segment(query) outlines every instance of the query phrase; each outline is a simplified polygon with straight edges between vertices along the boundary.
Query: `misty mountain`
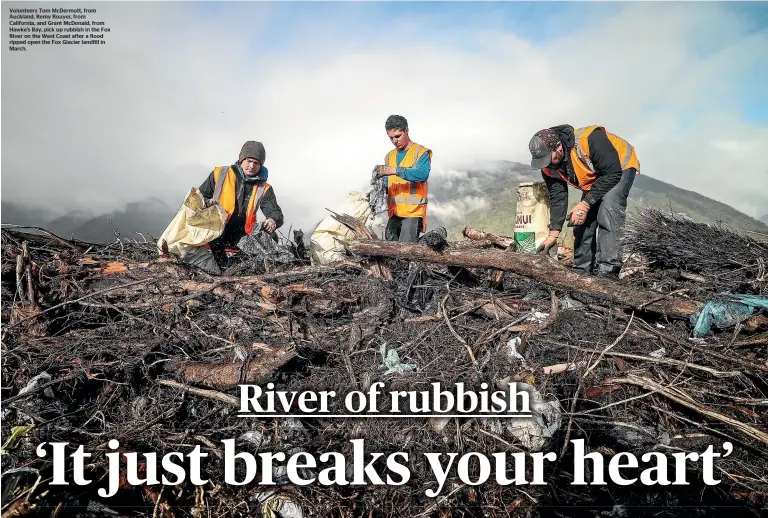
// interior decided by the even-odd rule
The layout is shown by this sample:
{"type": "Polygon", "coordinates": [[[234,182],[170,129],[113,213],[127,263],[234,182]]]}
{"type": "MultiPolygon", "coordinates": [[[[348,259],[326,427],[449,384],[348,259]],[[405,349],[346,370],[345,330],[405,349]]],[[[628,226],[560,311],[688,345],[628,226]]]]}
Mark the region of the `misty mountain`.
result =
{"type": "Polygon", "coordinates": [[[0,221],[4,224],[12,224],[30,226],[44,226],[54,217],[54,213],[44,208],[31,208],[26,205],[19,204],[15,202],[3,200],[0,217],[0,221]]]}
{"type": "MultiPolygon", "coordinates": [[[[542,182],[541,173],[525,164],[505,161],[498,161],[487,165],[464,172],[452,171],[430,177],[430,204],[429,227],[442,225],[448,228],[450,239],[461,239],[461,230],[465,225],[504,235],[513,235],[517,187],[519,183],[529,181],[542,182]]],[[[647,206],[689,217],[695,221],[722,223],[738,231],[751,231],[768,233],[767,225],[727,205],[689,190],[683,189],[643,174],[636,176],[628,202],[628,216],[636,214],[640,208],[647,206]]],[[[580,198],[581,192],[569,188],[569,206],[575,205],[580,198]]],[[[565,227],[566,240],[572,239],[570,229],[565,227]]]]}
{"type": "Polygon", "coordinates": [[[90,242],[98,243],[114,241],[116,232],[123,238],[141,239],[137,233],[143,233],[147,239],[159,237],[176,213],[178,207],[173,208],[158,198],[148,198],[141,201],[128,203],[124,208],[96,216],[88,211],[74,210],[58,217],[48,210],[31,208],[11,202],[2,201],[2,223],[35,226],[41,227],[65,238],[75,238],[90,242]]]}
{"type": "MultiPolygon", "coordinates": [[[[509,161],[498,161],[465,170],[435,171],[430,178],[430,202],[428,227],[446,226],[451,240],[461,239],[461,230],[466,225],[505,235],[513,235],[517,185],[526,181],[542,181],[540,171],[531,169],[528,165],[509,161]]],[[[157,239],[176,213],[178,206],[172,207],[158,198],[147,198],[106,214],[96,215],[77,209],[58,217],[45,209],[36,209],[10,202],[2,202],[2,222],[43,227],[63,237],[72,237],[91,242],[110,242],[114,240],[116,230],[122,238],[140,238],[137,233],[157,239]]],[[[628,212],[630,216],[644,206],[652,206],[664,211],[687,216],[696,221],[724,223],[734,229],[768,233],[768,215],[764,216],[761,222],[746,215],[729,206],[699,194],[641,174],[636,177],[629,199],[628,212]]],[[[572,207],[580,198],[579,191],[569,190],[569,202],[572,207]]],[[[287,222],[294,220],[295,216],[289,205],[283,207],[287,222]]],[[[572,240],[570,229],[566,227],[564,239],[572,240]]],[[[314,228],[305,228],[305,236],[309,236],[314,228]]]]}
{"type": "Polygon", "coordinates": [[[45,225],[45,228],[53,233],[63,237],[69,237],[82,225],[96,216],[90,212],[78,210],[74,210],[52,220],[45,225]]]}
{"type": "Polygon", "coordinates": [[[768,213],[761,218],[760,219],[761,222],[767,225],[768,225],[768,213]]]}
{"type": "Polygon", "coordinates": [[[108,242],[114,240],[116,233],[125,238],[140,239],[139,233],[143,234],[147,239],[158,238],[176,213],[177,208],[172,208],[164,202],[156,198],[149,198],[138,202],[128,203],[123,210],[118,210],[82,221],[69,232],[65,234],[66,238],[72,235],[81,240],[92,242],[108,242]]]}

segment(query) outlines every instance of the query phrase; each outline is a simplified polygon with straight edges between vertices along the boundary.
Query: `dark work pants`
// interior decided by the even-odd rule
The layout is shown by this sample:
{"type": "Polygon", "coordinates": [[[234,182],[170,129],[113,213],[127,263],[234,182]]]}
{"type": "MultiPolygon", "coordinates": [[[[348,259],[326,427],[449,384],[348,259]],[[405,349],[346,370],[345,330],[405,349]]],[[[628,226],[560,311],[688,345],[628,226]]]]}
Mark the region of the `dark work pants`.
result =
{"type": "Polygon", "coordinates": [[[574,226],[574,267],[589,273],[593,270],[600,274],[618,275],[621,267],[620,242],[626,218],[627,199],[637,171],[633,167],[623,172],[621,180],[596,204],[591,207],[583,225],[574,226]]]}
{"type": "Polygon", "coordinates": [[[385,231],[385,239],[388,241],[413,242],[418,242],[419,232],[421,224],[421,217],[404,218],[394,215],[388,221],[385,231]]]}

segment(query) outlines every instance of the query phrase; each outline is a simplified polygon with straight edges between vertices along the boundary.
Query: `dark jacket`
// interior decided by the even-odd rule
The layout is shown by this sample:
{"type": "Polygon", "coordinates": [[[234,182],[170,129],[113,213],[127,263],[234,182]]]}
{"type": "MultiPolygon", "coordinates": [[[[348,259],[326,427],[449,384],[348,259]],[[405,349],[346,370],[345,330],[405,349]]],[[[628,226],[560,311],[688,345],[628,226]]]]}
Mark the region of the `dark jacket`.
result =
{"type": "MultiPolygon", "coordinates": [[[[236,195],[235,210],[228,221],[222,236],[218,239],[228,246],[234,246],[245,234],[246,211],[253,191],[253,184],[265,181],[268,171],[263,165],[258,176],[253,179],[246,179],[239,166],[236,162],[232,167],[236,175],[236,195]]],[[[282,211],[277,202],[274,187],[270,187],[263,195],[256,210],[260,208],[265,217],[273,219],[276,224],[276,228],[280,228],[283,224],[284,220],[282,211]]],[[[213,170],[199,188],[203,196],[209,199],[213,197],[216,182],[213,170]]]]}
{"type": "MultiPolygon", "coordinates": [[[[620,159],[616,150],[603,130],[596,129],[588,136],[589,156],[598,178],[587,193],[582,197],[591,205],[595,205],[620,181],[622,172],[620,159]]],[[[564,180],[551,177],[541,172],[548,189],[550,200],[550,230],[561,230],[566,218],[568,206],[568,185],[564,180]]],[[[575,144],[574,128],[569,125],[562,125],[551,128],[558,133],[564,149],[564,158],[557,168],[573,185],[579,185],[570,157],[570,152],[575,144]]]]}

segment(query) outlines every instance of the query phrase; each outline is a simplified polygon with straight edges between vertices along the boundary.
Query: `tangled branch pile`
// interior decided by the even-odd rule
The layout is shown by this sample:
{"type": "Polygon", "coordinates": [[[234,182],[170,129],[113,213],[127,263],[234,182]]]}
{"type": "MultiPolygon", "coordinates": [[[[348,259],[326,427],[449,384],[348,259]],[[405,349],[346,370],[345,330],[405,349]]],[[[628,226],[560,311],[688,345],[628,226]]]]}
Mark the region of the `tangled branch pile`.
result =
{"type": "Polygon", "coordinates": [[[688,274],[688,280],[698,281],[700,290],[712,292],[727,291],[734,293],[753,293],[761,295],[768,293],[768,242],[763,242],[738,234],[719,224],[697,223],[689,219],[664,213],[652,208],[646,208],[631,220],[625,238],[627,252],[639,254],[651,265],[654,272],[666,270],[669,277],[675,274],[688,274]]]}
{"type": "Polygon", "coordinates": [[[512,253],[487,242],[440,243],[406,244],[360,240],[349,262],[320,267],[259,260],[238,269],[249,274],[214,277],[168,258],[157,258],[153,247],[134,243],[102,247],[13,231],[2,231],[2,354],[4,466],[2,516],[266,516],[279,506],[282,516],[625,516],[633,508],[659,516],[682,516],[694,505],[706,517],[729,505],[757,515],[768,503],[768,395],[765,323],[740,327],[740,333],[710,333],[703,341],[692,341],[685,312],[704,301],[669,294],[671,283],[649,292],[654,264],[644,271],[642,284],[630,277],[618,283],[579,278],[545,258],[512,253]],[[359,390],[384,381],[385,390],[428,390],[431,383],[464,383],[469,390],[512,380],[526,383],[548,408],[523,431],[513,421],[498,419],[336,419],[325,417],[246,419],[237,416],[237,384],[271,382],[280,390],[359,390]],[[351,439],[364,438],[367,452],[410,452],[411,480],[404,486],[291,486],[281,470],[273,474],[279,486],[223,484],[222,440],[235,438],[238,451],[341,452],[351,458],[351,439]],[[117,497],[101,499],[93,486],[50,486],[51,460],[37,458],[35,447],[45,441],[67,441],[92,453],[85,478],[99,481],[106,471],[109,439],[117,439],[124,452],[188,451],[197,446],[209,454],[206,485],[132,486],[123,481],[117,497]],[[720,485],[704,486],[698,465],[688,465],[688,486],[573,486],[570,439],[584,438],[591,452],[702,452],[709,445],[732,440],[736,451],[715,465],[720,485]],[[439,498],[427,498],[424,491],[438,487],[422,455],[426,452],[514,452],[527,450],[555,451],[559,458],[545,470],[546,486],[463,485],[452,473],[439,498]]]}

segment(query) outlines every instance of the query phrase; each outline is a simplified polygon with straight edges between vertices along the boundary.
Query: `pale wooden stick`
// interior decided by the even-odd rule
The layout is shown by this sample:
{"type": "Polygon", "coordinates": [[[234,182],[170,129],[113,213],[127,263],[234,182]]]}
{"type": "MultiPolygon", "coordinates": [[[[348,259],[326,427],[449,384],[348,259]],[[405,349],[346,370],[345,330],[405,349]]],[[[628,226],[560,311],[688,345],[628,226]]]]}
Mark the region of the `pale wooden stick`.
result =
{"type": "Polygon", "coordinates": [[[188,386],[181,383],[170,380],[163,380],[159,379],[154,382],[160,385],[176,389],[196,395],[216,400],[238,407],[240,406],[240,401],[233,396],[214,390],[201,389],[188,386]]]}
{"type": "Polygon", "coordinates": [[[718,420],[727,424],[747,435],[763,443],[768,445],[768,433],[736,420],[728,416],[706,409],[691,399],[686,399],[687,395],[681,393],[676,395],[677,390],[673,390],[663,386],[649,379],[632,375],[622,378],[613,378],[605,381],[608,383],[623,384],[630,384],[642,387],[647,390],[653,390],[680,404],[696,411],[708,417],[718,420]]]}
{"type": "MultiPolygon", "coordinates": [[[[719,371],[708,367],[673,359],[657,358],[611,351],[606,353],[611,356],[633,359],[663,364],[672,365],[689,368],[693,370],[699,370],[717,377],[735,377],[742,376],[742,373],[738,371],[719,371]]],[[[593,353],[598,351],[576,346],[568,345],[568,347],[584,352],[593,353]]]]}

